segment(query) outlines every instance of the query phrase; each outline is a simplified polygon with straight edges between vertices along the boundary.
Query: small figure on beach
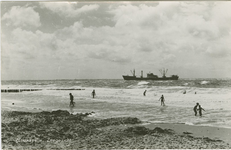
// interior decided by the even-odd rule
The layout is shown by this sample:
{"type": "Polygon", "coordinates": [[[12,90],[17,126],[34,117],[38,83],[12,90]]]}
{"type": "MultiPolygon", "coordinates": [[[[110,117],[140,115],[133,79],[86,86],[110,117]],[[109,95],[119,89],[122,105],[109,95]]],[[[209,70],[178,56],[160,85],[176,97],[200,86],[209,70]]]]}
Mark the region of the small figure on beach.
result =
{"type": "Polygon", "coordinates": [[[162,95],[159,100],[161,100],[161,107],[162,105],[165,106],[164,100],[165,102],[164,96],[162,95]]]}
{"type": "Polygon", "coordinates": [[[182,93],[185,94],[186,94],[186,90],[182,93]]]}
{"type": "Polygon", "coordinates": [[[200,104],[198,110],[199,111],[199,115],[202,116],[202,110],[205,111],[201,106],[200,104]]]}
{"type": "Polygon", "coordinates": [[[145,90],[143,94],[145,97],[146,95],[146,91],[148,90],[145,90]]]}
{"type": "Polygon", "coordinates": [[[95,90],[93,90],[92,93],[93,99],[96,95],[95,90]]]}
{"type": "Polygon", "coordinates": [[[74,108],[74,101],[73,103],[74,97],[71,92],[70,94],[69,92],[70,98],[70,106],[73,106],[74,108]]]}
{"type": "Polygon", "coordinates": [[[195,114],[196,117],[197,115],[197,107],[199,106],[199,102],[198,104],[197,102],[193,109],[195,114]]]}

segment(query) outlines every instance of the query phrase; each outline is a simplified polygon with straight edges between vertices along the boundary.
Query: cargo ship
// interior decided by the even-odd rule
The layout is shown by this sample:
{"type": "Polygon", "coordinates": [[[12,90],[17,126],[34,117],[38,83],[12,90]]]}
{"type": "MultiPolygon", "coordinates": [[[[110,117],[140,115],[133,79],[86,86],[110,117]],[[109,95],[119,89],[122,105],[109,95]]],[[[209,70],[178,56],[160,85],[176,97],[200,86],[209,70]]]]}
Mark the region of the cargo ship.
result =
{"type": "Polygon", "coordinates": [[[132,76],[127,75],[123,75],[123,79],[126,80],[178,80],[179,76],[177,75],[172,75],[169,77],[166,76],[168,69],[167,70],[163,69],[161,69],[159,70],[162,75],[162,77],[158,77],[158,76],[152,73],[147,73],[147,77],[143,77],[143,71],[141,71],[141,76],[139,77],[138,78],[135,74],[135,70],[131,71],[132,75],[132,76]]]}

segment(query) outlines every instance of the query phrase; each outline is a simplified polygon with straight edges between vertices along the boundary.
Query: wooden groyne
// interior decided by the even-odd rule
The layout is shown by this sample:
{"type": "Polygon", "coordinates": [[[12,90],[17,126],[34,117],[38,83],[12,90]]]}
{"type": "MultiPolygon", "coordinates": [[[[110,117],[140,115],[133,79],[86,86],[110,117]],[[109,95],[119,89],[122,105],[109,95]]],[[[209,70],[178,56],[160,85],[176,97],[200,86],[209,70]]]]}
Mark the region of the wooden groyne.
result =
{"type": "Polygon", "coordinates": [[[4,93],[13,93],[27,91],[39,91],[43,89],[1,89],[1,92],[4,93]]]}
{"type": "MultiPolygon", "coordinates": [[[[1,89],[1,93],[14,93],[28,91],[26,92],[31,91],[40,91],[44,89],[1,89]]],[[[48,90],[86,90],[84,89],[45,89],[48,90]]]]}
{"type": "Polygon", "coordinates": [[[84,89],[48,89],[51,90],[86,90],[84,89]]]}

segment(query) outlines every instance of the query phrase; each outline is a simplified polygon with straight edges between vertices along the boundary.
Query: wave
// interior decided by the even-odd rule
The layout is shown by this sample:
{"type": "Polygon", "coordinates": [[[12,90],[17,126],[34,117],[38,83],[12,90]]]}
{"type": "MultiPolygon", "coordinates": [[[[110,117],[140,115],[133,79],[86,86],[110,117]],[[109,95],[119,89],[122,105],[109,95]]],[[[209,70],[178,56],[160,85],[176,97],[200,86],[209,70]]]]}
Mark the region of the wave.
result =
{"type": "Polygon", "coordinates": [[[150,83],[146,81],[142,81],[137,84],[138,85],[146,85],[150,83]]]}
{"type": "Polygon", "coordinates": [[[194,125],[194,123],[190,122],[185,122],[186,125],[194,125]]]}
{"type": "Polygon", "coordinates": [[[116,88],[114,89],[123,88],[130,88],[128,89],[134,88],[134,89],[138,88],[142,88],[163,87],[168,87],[172,88],[176,87],[181,86],[184,88],[223,88],[230,89],[231,87],[231,80],[225,80],[219,79],[221,80],[213,79],[181,79],[174,81],[127,81],[120,79],[89,79],[79,80],[75,79],[77,80],[51,80],[31,81],[32,80],[24,81],[2,81],[2,88],[33,88],[53,88],[51,87],[57,88],[62,87],[69,88],[75,86],[79,86],[85,88],[87,87],[92,88],[116,88]]]}
{"type": "Polygon", "coordinates": [[[209,83],[209,81],[201,81],[201,83],[200,84],[204,85],[209,83]]]}

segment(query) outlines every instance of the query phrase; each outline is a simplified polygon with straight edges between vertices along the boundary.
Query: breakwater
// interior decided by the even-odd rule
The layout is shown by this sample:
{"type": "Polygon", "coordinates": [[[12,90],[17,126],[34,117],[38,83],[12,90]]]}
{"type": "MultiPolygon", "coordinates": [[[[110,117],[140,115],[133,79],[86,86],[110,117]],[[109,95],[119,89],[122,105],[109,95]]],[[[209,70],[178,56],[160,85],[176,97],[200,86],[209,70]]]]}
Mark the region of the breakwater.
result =
{"type": "MultiPolygon", "coordinates": [[[[44,89],[1,89],[1,93],[14,93],[28,91],[26,92],[31,91],[40,91],[44,89]]],[[[74,88],[70,89],[66,88],[68,89],[45,89],[48,90],[86,90],[84,89],[72,89],[74,88]]]]}

